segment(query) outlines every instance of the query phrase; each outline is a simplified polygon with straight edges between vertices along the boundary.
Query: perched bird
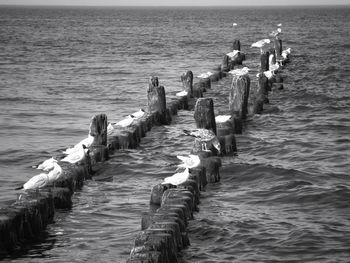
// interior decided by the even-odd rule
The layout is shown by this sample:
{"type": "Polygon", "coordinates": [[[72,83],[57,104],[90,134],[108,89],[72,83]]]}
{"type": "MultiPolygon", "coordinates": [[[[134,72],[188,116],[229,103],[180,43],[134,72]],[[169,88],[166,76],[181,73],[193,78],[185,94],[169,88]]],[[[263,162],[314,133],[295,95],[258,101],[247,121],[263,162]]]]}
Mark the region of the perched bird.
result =
{"type": "Polygon", "coordinates": [[[176,96],[181,97],[187,96],[188,94],[188,92],[184,90],[185,91],[183,91],[176,93],[176,96]]]}
{"type": "Polygon", "coordinates": [[[215,122],[218,123],[224,123],[230,120],[231,118],[232,120],[232,116],[230,115],[219,115],[215,117],[215,122]]]}
{"type": "Polygon", "coordinates": [[[179,164],[178,167],[181,168],[193,168],[198,167],[201,161],[198,155],[194,155],[190,154],[187,156],[178,156],[176,157],[184,163],[179,164]]]}
{"type": "Polygon", "coordinates": [[[34,176],[26,182],[23,186],[24,190],[34,189],[38,189],[43,187],[47,185],[49,183],[49,179],[48,174],[44,173],[40,173],[40,174],[34,176]]]}
{"type": "Polygon", "coordinates": [[[269,71],[264,71],[263,74],[269,79],[270,79],[275,75],[273,71],[267,70],[269,71]]]}
{"type": "Polygon", "coordinates": [[[201,144],[203,152],[204,151],[210,151],[207,147],[207,143],[209,143],[213,145],[218,151],[220,154],[221,152],[221,146],[219,140],[213,131],[211,130],[200,128],[199,129],[189,130],[183,130],[186,135],[192,136],[199,140],[199,141],[203,142],[205,142],[201,144]]]}
{"type": "Polygon", "coordinates": [[[113,124],[109,122],[107,128],[107,135],[111,135],[114,129],[113,124]]]}
{"type": "Polygon", "coordinates": [[[172,176],[164,178],[164,182],[161,183],[163,184],[167,184],[178,185],[183,183],[187,180],[188,180],[190,174],[189,172],[189,168],[184,168],[186,169],[182,172],[173,174],[172,176]]]}
{"type": "Polygon", "coordinates": [[[118,126],[125,127],[123,128],[130,126],[134,120],[134,116],[132,115],[128,115],[126,118],[116,123],[115,125],[118,126]]]}
{"type": "Polygon", "coordinates": [[[273,72],[279,69],[280,65],[278,63],[274,63],[276,64],[269,65],[269,71],[273,71],[273,72]]]}
{"type": "Polygon", "coordinates": [[[269,36],[277,38],[280,33],[282,32],[281,28],[277,28],[277,30],[273,31],[269,34],[269,36]]]}
{"type": "Polygon", "coordinates": [[[84,139],[75,145],[74,147],[66,149],[63,153],[68,155],[73,153],[79,150],[82,145],[85,145],[86,147],[90,147],[92,144],[94,140],[94,137],[92,135],[88,134],[88,137],[84,139]]]}
{"type": "Polygon", "coordinates": [[[213,76],[213,73],[209,71],[207,73],[203,73],[197,76],[199,78],[209,78],[212,74],[213,76]]]}
{"type": "Polygon", "coordinates": [[[61,166],[60,165],[59,166],[57,162],[58,161],[54,162],[53,166],[54,166],[53,170],[51,170],[48,174],[49,183],[53,183],[59,179],[63,171],[62,170],[61,166]]]}
{"type": "Polygon", "coordinates": [[[140,109],[139,111],[135,112],[134,113],[129,116],[131,116],[135,119],[138,119],[144,116],[145,112],[146,113],[144,109],[140,109]]]}
{"type": "Polygon", "coordinates": [[[233,50],[233,51],[226,54],[228,56],[232,59],[241,51],[238,50],[233,50]]]}
{"type": "Polygon", "coordinates": [[[248,67],[244,67],[242,68],[234,69],[229,71],[228,73],[232,74],[236,76],[242,76],[248,74],[248,73],[250,69],[248,67]]]}
{"type": "Polygon", "coordinates": [[[42,163],[37,166],[36,168],[44,171],[48,171],[54,168],[54,163],[58,161],[56,160],[52,157],[46,160],[42,163]]]}
{"type": "Polygon", "coordinates": [[[260,48],[261,53],[263,53],[263,48],[265,45],[270,43],[272,41],[269,39],[264,39],[260,40],[256,42],[251,45],[251,48],[254,47],[260,48]]]}
{"type": "Polygon", "coordinates": [[[78,150],[68,155],[60,161],[64,162],[68,162],[73,164],[84,160],[88,151],[87,147],[85,145],[81,145],[78,150]]]}
{"type": "Polygon", "coordinates": [[[291,52],[291,48],[289,48],[287,49],[282,51],[282,54],[281,54],[284,59],[288,59],[287,58],[291,52]]]}

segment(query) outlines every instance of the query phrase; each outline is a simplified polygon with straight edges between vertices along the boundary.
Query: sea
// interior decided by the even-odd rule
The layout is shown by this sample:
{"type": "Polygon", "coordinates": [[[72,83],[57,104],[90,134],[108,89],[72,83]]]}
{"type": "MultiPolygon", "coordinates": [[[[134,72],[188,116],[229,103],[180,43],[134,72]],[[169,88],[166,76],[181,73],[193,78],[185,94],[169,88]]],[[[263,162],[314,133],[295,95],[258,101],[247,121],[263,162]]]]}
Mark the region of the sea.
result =
{"type": "MultiPolygon", "coordinates": [[[[191,69],[197,82],[197,75],[210,71],[221,64],[224,55],[232,50],[232,42],[238,38],[246,58],[244,65],[250,68],[251,86],[257,85],[256,75],[260,62],[260,49],[251,48],[252,43],[264,38],[281,23],[283,48],[291,48],[290,62],[282,71],[284,89],[269,93],[269,103],[262,114],[251,116],[245,121],[242,134],[236,135],[238,151],[236,156],[222,156],[221,181],[207,186],[201,194],[201,203],[188,227],[190,246],[180,252],[178,260],[184,262],[350,262],[350,97],[350,6],[258,7],[88,7],[0,6],[0,207],[5,208],[16,200],[21,191],[16,188],[38,173],[33,166],[86,138],[91,118],[96,114],[106,113],[109,121],[117,121],[147,105],[148,77],[156,75],[168,94],[182,90],[181,75],[191,69]]],[[[1,260],[8,262],[124,262],[128,259],[136,236],[141,228],[141,214],[149,209],[150,194],[152,187],[174,173],[179,162],[176,156],[189,154],[192,148],[193,139],[183,135],[183,128],[195,128],[193,112],[181,110],[170,125],[153,127],[142,140],[138,148],[115,151],[92,179],[73,195],[73,208],[65,210],[57,210],[53,221],[38,238],[1,260]]],[[[215,114],[228,112],[228,93],[233,78],[229,76],[216,83],[203,96],[213,98],[215,114]]]]}

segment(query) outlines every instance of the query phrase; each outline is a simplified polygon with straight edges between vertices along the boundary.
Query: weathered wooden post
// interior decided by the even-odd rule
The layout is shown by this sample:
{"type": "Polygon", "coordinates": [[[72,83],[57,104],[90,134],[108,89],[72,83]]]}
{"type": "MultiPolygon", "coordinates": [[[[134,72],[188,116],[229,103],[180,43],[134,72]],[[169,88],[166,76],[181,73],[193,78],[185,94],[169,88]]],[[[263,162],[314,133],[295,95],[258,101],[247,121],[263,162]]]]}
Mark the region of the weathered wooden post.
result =
{"type": "Polygon", "coordinates": [[[269,103],[268,95],[269,87],[269,83],[268,79],[264,74],[260,73],[258,79],[258,93],[259,91],[260,100],[264,103],[269,103]]]}
{"type": "Polygon", "coordinates": [[[242,133],[242,121],[246,118],[248,111],[248,101],[250,85],[250,79],[248,75],[235,76],[233,77],[230,91],[229,96],[229,106],[230,112],[234,119],[234,127],[236,133],[242,133]]]}
{"type": "Polygon", "coordinates": [[[216,126],[214,110],[214,106],[213,99],[209,98],[198,98],[195,106],[194,117],[196,124],[197,128],[202,128],[212,130],[216,135],[216,126]]]}
{"type": "Polygon", "coordinates": [[[181,79],[185,92],[186,90],[188,94],[188,98],[192,98],[193,96],[193,75],[192,71],[187,71],[185,75],[184,73],[181,77],[181,79]]]}
{"type": "Polygon", "coordinates": [[[230,61],[230,57],[229,56],[225,54],[223,58],[223,60],[221,64],[221,70],[222,72],[226,72],[230,71],[231,67],[230,61]]]}
{"type": "Polygon", "coordinates": [[[240,40],[234,40],[233,45],[233,50],[235,50],[240,51],[241,49],[240,40]]]}
{"type": "MultiPolygon", "coordinates": [[[[89,135],[93,136],[94,138],[93,142],[89,148],[90,161],[94,162],[99,162],[108,159],[108,155],[107,140],[107,118],[106,114],[104,114],[94,115],[91,121],[89,131],[89,135]]],[[[87,163],[90,171],[91,168],[91,164],[87,163]]]]}
{"type": "Polygon", "coordinates": [[[237,52],[235,56],[232,58],[232,62],[231,69],[233,69],[235,65],[242,65],[242,63],[245,59],[245,54],[239,51],[241,51],[241,47],[240,40],[235,40],[233,43],[233,52],[237,52]]]}
{"type": "Polygon", "coordinates": [[[158,77],[152,76],[151,76],[149,80],[149,86],[147,91],[148,105],[148,112],[154,115],[155,117],[155,121],[160,124],[170,124],[171,122],[171,117],[169,112],[167,112],[166,105],[166,101],[165,90],[163,86],[159,86],[159,84],[158,77]]]}
{"type": "Polygon", "coordinates": [[[89,134],[94,137],[94,139],[92,145],[102,145],[106,146],[107,144],[107,118],[106,114],[100,114],[92,117],[91,124],[90,122],[89,134]]]}
{"type": "Polygon", "coordinates": [[[280,39],[275,39],[274,42],[274,48],[276,52],[277,57],[280,57],[282,54],[282,40],[280,39]]]}
{"type": "Polygon", "coordinates": [[[262,53],[260,58],[261,62],[260,72],[264,72],[269,70],[269,52],[267,51],[263,53],[262,53]]]}

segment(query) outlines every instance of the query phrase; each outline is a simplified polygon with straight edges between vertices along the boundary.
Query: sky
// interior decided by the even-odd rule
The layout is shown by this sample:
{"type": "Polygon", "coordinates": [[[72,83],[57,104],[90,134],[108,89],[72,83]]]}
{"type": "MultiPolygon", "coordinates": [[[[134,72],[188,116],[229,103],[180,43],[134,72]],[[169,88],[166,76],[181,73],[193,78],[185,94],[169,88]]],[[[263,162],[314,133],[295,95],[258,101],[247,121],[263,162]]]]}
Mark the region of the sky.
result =
{"type": "Polygon", "coordinates": [[[252,6],[271,5],[343,5],[350,5],[350,0],[242,0],[194,0],[49,0],[0,0],[0,5],[72,5],[95,6],[237,6],[242,5],[247,6],[254,5],[252,6]]]}

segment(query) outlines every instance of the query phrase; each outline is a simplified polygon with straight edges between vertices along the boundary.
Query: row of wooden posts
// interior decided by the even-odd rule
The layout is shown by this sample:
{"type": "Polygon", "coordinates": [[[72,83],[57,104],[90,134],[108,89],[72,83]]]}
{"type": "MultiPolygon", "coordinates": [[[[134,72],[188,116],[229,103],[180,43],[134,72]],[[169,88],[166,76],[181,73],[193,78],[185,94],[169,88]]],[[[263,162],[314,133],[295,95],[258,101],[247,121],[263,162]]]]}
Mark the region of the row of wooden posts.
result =
{"type": "MultiPolygon", "coordinates": [[[[167,262],[174,263],[178,262],[177,256],[179,252],[190,244],[187,229],[188,221],[193,219],[193,213],[198,210],[200,193],[208,183],[214,183],[220,181],[221,158],[214,152],[202,151],[201,142],[195,141],[191,153],[199,155],[201,160],[200,166],[190,169],[190,178],[183,183],[176,186],[160,183],[154,186],[151,192],[150,203],[150,209],[142,214],[141,229],[135,239],[134,245],[127,263],[156,262],[163,263],[167,262]]],[[[242,133],[242,124],[248,114],[262,113],[264,103],[268,103],[268,94],[273,85],[278,89],[283,89],[282,79],[279,73],[275,72],[274,78],[269,79],[263,74],[258,75],[258,86],[250,90],[250,79],[248,75],[234,77],[230,91],[228,113],[233,117],[229,121],[216,124],[215,119],[213,99],[209,98],[202,98],[202,91],[192,90],[191,84],[193,77],[192,71],[182,77],[185,89],[197,99],[193,100],[191,95],[186,98],[191,105],[195,100],[194,113],[194,118],[197,128],[211,129],[217,135],[225,155],[237,152],[235,133],[242,133]]],[[[245,58],[244,53],[240,53],[234,60],[225,55],[219,71],[202,81],[208,81],[205,87],[210,88],[212,83],[227,75],[228,71],[241,65],[245,58]]],[[[277,55],[281,56],[282,48],[282,40],[276,40],[275,49],[261,54],[261,73],[269,69],[269,54],[277,51],[277,55]]],[[[234,50],[240,50],[240,43],[238,39],[233,46],[234,50]]],[[[288,60],[281,60],[282,65],[288,60]]]]}
{"type": "MultiPolygon", "coordinates": [[[[233,92],[230,96],[230,113],[234,116],[233,121],[216,127],[213,102],[212,98],[203,98],[203,94],[206,90],[211,88],[211,84],[226,76],[228,71],[241,65],[245,58],[244,53],[240,53],[233,59],[225,55],[223,61],[211,76],[193,83],[193,74],[190,70],[181,76],[183,87],[188,92],[187,96],[178,97],[172,96],[167,102],[164,87],[160,85],[157,76],[150,77],[147,93],[148,99],[148,111],[142,118],[136,119],[130,127],[114,129],[111,135],[107,135],[107,116],[103,114],[95,115],[91,120],[89,132],[94,137],[94,141],[89,148],[89,154],[85,162],[78,164],[73,164],[58,162],[63,171],[62,176],[53,184],[37,190],[21,191],[19,199],[7,207],[0,209],[0,258],[12,253],[19,247],[31,241],[43,232],[47,225],[53,222],[55,209],[72,208],[72,196],[75,191],[81,188],[85,180],[91,179],[92,175],[115,150],[133,148],[138,147],[142,137],[156,125],[169,125],[178,110],[185,110],[194,109],[194,117],[198,128],[211,129],[217,134],[225,154],[235,153],[237,149],[234,133],[242,132],[242,122],[250,108],[255,114],[261,112],[263,103],[267,100],[268,90],[272,83],[263,76],[259,77],[259,86],[253,97],[248,101],[250,80],[248,75],[238,79],[235,86],[238,92],[233,92]]],[[[220,158],[212,153],[202,152],[199,145],[194,144],[193,151],[200,156],[202,165],[192,170],[190,179],[183,184],[177,187],[159,184],[153,187],[150,198],[153,209],[143,214],[142,219],[142,230],[135,240],[135,245],[127,262],[177,262],[177,252],[189,244],[186,228],[188,221],[196,210],[199,202],[200,193],[208,182],[216,182],[220,180],[219,168],[221,164],[220,158]]],[[[234,50],[240,50],[240,41],[236,40],[233,44],[234,50]]],[[[263,63],[263,53],[260,59],[263,63]]]]}

